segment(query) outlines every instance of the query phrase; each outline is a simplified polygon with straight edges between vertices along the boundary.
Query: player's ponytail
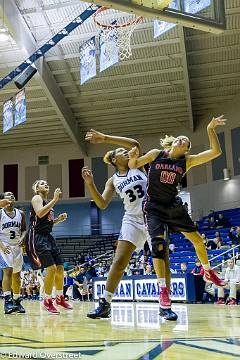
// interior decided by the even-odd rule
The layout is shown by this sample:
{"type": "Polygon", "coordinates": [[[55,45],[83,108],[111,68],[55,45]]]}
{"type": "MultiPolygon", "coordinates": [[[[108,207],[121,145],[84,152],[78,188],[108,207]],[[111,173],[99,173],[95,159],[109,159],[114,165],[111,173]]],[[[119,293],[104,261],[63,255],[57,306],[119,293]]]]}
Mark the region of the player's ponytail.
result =
{"type": "Polygon", "coordinates": [[[175,137],[167,135],[165,135],[165,138],[161,138],[160,140],[160,144],[164,150],[170,150],[175,139],[175,137]]]}
{"type": "Polygon", "coordinates": [[[112,151],[108,151],[104,156],[103,160],[106,164],[110,164],[114,166],[116,166],[114,162],[113,161],[114,157],[115,159],[115,150],[110,150],[112,151]]]}
{"type": "Polygon", "coordinates": [[[41,180],[37,180],[33,183],[32,187],[32,191],[33,189],[34,194],[37,194],[37,191],[38,185],[41,180]]]}

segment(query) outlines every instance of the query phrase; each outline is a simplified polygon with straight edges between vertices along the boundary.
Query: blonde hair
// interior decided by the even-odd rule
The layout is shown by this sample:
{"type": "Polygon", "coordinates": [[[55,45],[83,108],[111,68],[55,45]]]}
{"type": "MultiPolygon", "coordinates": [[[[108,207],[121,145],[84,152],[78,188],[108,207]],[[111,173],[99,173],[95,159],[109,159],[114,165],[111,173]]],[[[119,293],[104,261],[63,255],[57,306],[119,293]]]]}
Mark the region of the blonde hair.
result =
{"type": "Polygon", "coordinates": [[[160,144],[164,150],[170,150],[175,139],[175,137],[167,135],[165,135],[165,138],[161,138],[160,140],[160,144]]]}
{"type": "Polygon", "coordinates": [[[32,188],[32,189],[35,195],[36,193],[37,195],[37,188],[39,184],[39,182],[43,181],[44,180],[39,180],[41,179],[37,180],[33,183],[32,188]]]}
{"type": "MultiPolygon", "coordinates": [[[[171,150],[172,145],[176,138],[170,135],[169,137],[169,135],[165,135],[165,138],[161,138],[160,140],[160,144],[164,150],[171,150]]],[[[191,148],[191,143],[190,139],[188,139],[189,141],[188,152],[191,148]]]]}
{"type": "Polygon", "coordinates": [[[117,166],[113,163],[113,159],[115,156],[115,150],[110,150],[112,151],[109,151],[105,154],[103,159],[104,163],[114,165],[112,166],[117,166]]]}

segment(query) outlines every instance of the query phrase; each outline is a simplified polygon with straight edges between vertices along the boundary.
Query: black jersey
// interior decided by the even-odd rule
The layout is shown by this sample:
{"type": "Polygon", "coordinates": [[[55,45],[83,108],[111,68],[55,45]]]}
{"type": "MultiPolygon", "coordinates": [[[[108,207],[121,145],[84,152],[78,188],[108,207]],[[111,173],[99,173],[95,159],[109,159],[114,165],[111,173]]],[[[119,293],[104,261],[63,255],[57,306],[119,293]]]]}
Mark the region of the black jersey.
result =
{"type": "MultiPolygon", "coordinates": [[[[52,232],[52,230],[54,222],[54,210],[52,209],[44,216],[41,218],[37,217],[37,216],[34,209],[32,205],[31,204],[30,213],[30,223],[34,228],[35,233],[38,233],[47,234],[52,232]]],[[[44,207],[47,203],[47,202],[43,200],[43,205],[44,207]]]]}
{"type": "Polygon", "coordinates": [[[165,204],[169,204],[173,203],[175,199],[178,192],[177,189],[178,184],[182,182],[181,181],[186,172],[186,160],[185,156],[177,159],[172,159],[168,157],[169,152],[165,151],[161,151],[157,157],[150,165],[148,176],[148,188],[147,192],[148,196],[148,201],[158,202],[165,204]]]}

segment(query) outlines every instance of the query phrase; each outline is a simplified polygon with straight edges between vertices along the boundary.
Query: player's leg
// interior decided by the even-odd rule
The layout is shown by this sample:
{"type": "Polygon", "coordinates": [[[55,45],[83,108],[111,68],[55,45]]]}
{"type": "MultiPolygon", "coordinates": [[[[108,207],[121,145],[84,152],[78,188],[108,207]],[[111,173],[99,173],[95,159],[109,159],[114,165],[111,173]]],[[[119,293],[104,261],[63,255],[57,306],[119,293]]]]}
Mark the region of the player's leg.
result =
{"type": "Polygon", "coordinates": [[[147,203],[145,210],[145,214],[147,222],[148,228],[149,233],[151,237],[152,255],[154,269],[156,274],[160,290],[160,315],[169,320],[177,320],[177,315],[171,310],[170,289],[170,279],[169,254],[167,236],[166,232],[167,228],[161,221],[158,210],[153,204],[147,203]]]}
{"type": "Polygon", "coordinates": [[[14,246],[16,247],[13,247],[13,265],[12,284],[13,296],[14,304],[16,307],[16,312],[23,314],[25,313],[25,309],[24,308],[21,304],[22,297],[21,296],[21,272],[23,264],[23,259],[22,250],[23,249],[18,246],[14,246]]]}
{"type": "Polygon", "coordinates": [[[182,232],[183,235],[191,241],[195,249],[197,255],[204,269],[205,276],[208,281],[212,281],[215,285],[220,286],[224,286],[225,284],[224,280],[220,279],[210,267],[208,259],[208,256],[206,248],[203,242],[203,240],[200,234],[196,231],[197,232],[182,232]]]}
{"type": "MultiPolygon", "coordinates": [[[[46,275],[44,281],[44,298],[43,305],[44,309],[48,311],[48,313],[53,314],[59,314],[59,312],[56,308],[53,303],[52,297],[52,293],[55,282],[55,277],[57,269],[57,267],[54,262],[54,260],[51,255],[51,253],[49,250],[48,255],[48,259],[44,257],[44,263],[43,261],[43,257],[41,256],[40,260],[42,265],[45,269],[46,271],[46,275]],[[46,264],[50,264],[47,267],[46,264]]],[[[44,255],[47,255],[47,251],[46,254],[44,255]]]]}
{"type": "Polygon", "coordinates": [[[13,269],[12,267],[10,268],[5,268],[3,269],[3,273],[2,288],[5,302],[4,303],[4,310],[5,314],[10,314],[15,311],[15,307],[13,301],[12,295],[11,294],[12,276],[13,269]]]}
{"type": "Polygon", "coordinates": [[[66,310],[72,310],[72,305],[69,304],[65,299],[64,294],[63,296],[64,277],[64,268],[62,264],[58,264],[61,262],[60,259],[56,260],[56,256],[54,257],[57,264],[56,267],[55,283],[56,291],[56,299],[55,304],[58,306],[60,306],[66,310]]]}
{"type": "Polygon", "coordinates": [[[21,294],[21,273],[19,270],[18,272],[14,272],[12,275],[12,286],[14,303],[17,308],[15,311],[19,313],[25,313],[25,309],[24,308],[21,304],[21,299],[22,301],[21,294]]]}
{"type": "Polygon", "coordinates": [[[119,240],[118,243],[114,259],[108,275],[107,280],[106,286],[103,298],[99,299],[99,307],[95,310],[87,314],[88,317],[93,318],[105,318],[109,317],[111,310],[111,302],[116,289],[124,273],[124,271],[127,266],[136,247],[132,242],[125,240],[119,240]]]}

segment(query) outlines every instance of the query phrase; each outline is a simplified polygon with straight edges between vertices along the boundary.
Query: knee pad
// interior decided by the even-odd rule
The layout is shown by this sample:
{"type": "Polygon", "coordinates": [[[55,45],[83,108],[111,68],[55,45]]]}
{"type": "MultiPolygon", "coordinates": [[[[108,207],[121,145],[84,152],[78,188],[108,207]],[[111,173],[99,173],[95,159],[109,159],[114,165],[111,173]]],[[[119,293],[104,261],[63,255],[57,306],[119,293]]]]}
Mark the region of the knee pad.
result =
{"type": "Polygon", "coordinates": [[[164,239],[160,237],[156,237],[152,239],[151,238],[152,248],[152,256],[153,258],[164,259],[164,258],[166,243],[164,239]],[[162,244],[162,248],[160,251],[159,248],[162,244]]]}

